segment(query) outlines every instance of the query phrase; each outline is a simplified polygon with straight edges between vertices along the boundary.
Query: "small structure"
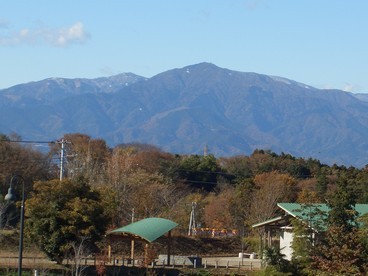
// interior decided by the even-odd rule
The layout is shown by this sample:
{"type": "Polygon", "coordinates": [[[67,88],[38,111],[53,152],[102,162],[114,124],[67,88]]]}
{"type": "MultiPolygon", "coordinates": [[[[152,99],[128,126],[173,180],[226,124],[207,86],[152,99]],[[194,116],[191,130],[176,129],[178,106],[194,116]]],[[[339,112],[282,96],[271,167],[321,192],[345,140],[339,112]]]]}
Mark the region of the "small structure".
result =
{"type": "MultiPolygon", "coordinates": [[[[202,266],[202,258],[198,256],[188,256],[172,255],[171,257],[173,265],[188,266],[198,267],[202,266]]],[[[166,255],[160,254],[158,257],[158,262],[161,263],[167,263],[168,259],[167,260],[168,256],[166,255]]]]}
{"type": "Polygon", "coordinates": [[[139,240],[144,241],[147,243],[151,243],[160,237],[168,233],[169,239],[167,249],[167,260],[168,266],[170,263],[170,248],[171,230],[175,228],[178,224],[170,220],[161,218],[147,218],[142,220],[135,222],[123,227],[115,229],[109,232],[108,235],[114,234],[118,234],[123,236],[132,240],[131,255],[131,259],[134,260],[134,241],[139,240]]]}
{"type": "MultiPolygon", "coordinates": [[[[322,218],[323,214],[327,215],[330,209],[326,204],[309,204],[287,203],[278,203],[277,205],[284,213],[283,215],[252,225],[253,228],[263,228],[264,230],[261,239],[262,245],[271,246],[272,244],[272,237],[278,234],[280,253],[285,254],[285,259],[291,260],[293,252],[292,248],[292,244],[294,236],[291,219],[296,218],[305,222],[308,227],[314,228],[314,222],[323,220],[322,218]]],[[[368,204],[356,204],[355,209],[358,213],[359,217],[368,213],[368,204]]]]}

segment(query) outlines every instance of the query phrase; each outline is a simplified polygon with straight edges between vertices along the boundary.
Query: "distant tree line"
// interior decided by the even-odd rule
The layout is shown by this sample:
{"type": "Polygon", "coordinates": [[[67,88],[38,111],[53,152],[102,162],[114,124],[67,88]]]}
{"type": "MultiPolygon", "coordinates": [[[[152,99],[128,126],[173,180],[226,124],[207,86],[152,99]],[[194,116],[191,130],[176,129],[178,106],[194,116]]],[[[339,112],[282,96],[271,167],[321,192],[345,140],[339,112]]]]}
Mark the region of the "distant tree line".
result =
{"type": "MultiPolygon", "coordinates": [[[[354,203],[368,203],[368,178],[367,167],[361,168],[322,164],[319,160],[298,158],[286,153],[278,154],[269,150],[256,149],[250,156],[242,155],[217,158],[213,155],[194,155],[174,154],[165,152],[154,146],[139,143],[121,144],[111,148],[101,139],[95,139],[82,133],[64,134],[65,146],[65,172],[63,181],[59,182],[60,143],[50,143],[48,151],[42,151],[30,144],[21,143],[21,137],[14,135],[0,135],[0,228],[16,226],[19,220],[19,205],[10,206],[3,200],[9,186],[9,181],[13,175],[20,175],[24,178],[26,190],[26,226],[29,240],[38,245],[50,258],[59,262],[68,254],[72,254],[73,242],[89,240],[92,247],[100,239],[106,231],[131,223],[133,208],[135,219],[150,217],[165,217],[178,223],[183,229],[187,229],[193,201],[197,203],[196,222],[203,227],[222,229],[237,229],[246,239],[249,250],[256,250],[252,241],[252,224],[272,218],[280,214],[276,202],[324,203],[333,202],[337,192],[344,188],[349,189],[349,196],[354,199],[354,203]]],[[[302,263],[305,267],[319,263],[323,263],[315,258],[302,263]]],[[[20,200],[21,187],[14,187],[18,199],[20,200]]]]}

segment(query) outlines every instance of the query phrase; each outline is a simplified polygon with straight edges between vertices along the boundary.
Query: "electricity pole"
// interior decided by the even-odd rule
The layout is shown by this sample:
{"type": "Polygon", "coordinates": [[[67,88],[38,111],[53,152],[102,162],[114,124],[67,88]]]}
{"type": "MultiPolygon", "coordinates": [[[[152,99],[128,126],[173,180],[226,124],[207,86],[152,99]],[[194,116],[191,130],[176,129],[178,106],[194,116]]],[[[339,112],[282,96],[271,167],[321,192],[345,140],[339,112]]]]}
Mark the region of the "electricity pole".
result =
{"type": "Polygon", "coordinates": [[[65,155],[65,144],[69,143],[71,143],[67,141],[62,138],[62,140],[57,143],[59,143],[61,144],[60,159],[60,181],[64,180],[63,179],[64,171],[65,155]]]}
{"type": "Polygon", "coordinates": [[[193,233],[193,229],[194,229],[196,224],[195,219],[195,214],[196,202],[192,202],[192,208],[190,216],[189,227],[188,232],[188,236],[191,236],[193,233]]]}

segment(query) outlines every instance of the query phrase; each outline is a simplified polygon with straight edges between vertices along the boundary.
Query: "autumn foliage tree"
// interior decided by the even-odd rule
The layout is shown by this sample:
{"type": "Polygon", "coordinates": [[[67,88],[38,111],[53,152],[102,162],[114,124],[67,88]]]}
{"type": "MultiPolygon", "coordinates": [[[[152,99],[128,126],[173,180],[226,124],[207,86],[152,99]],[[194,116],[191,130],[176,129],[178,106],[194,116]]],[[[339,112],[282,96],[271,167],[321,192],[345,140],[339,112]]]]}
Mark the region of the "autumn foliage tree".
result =
{"type": "MultiPolygon", "coordinates": [[[[108,147],[105,141],[101,139],[95,139],[87,135],[79,133],[71,133],[69,134],[65,134],[60,140],[64,139],[64,159],[65,177],[74,178],[83,176],[92,185],[100,184],[103,180],[106,165],[110,152],[108,147]]],[[[50,144],[50,153],[56,158],[60,158],[61,142],[50,144]]]]}
{"type": "Polygon", "coordinates": [[[234,199],[234,188],[223,189],[219,194],[211,193],[206,199],[207,203],[204,210],[204,217],[206,226],[208,227],[220,229],[233,229],[235,226],[235,222],[233,219],[231,207],[233,206],[230,204],[234,199]]]}
{"type": "Polygon", "coordinates": [[[185,195],[186,191],[182,186],[182,182],[178,181],[174,183],[172,178],[167,174],[165,174],[165,168],[171,157],[155,148],[137,148],[131,144],[130,146],[121,146],[114,148],[107,165],[107,181],[104,189],[108,191],[109,198],[106,198],[109,204],[113,219],[114,226],[122,226],[132,221],[133,208],[135,219],[162,215],[171,216],[170,211],[178,202],[185,195]]]}
{"type": "MultiPolygon", "coordinates": [[[[51,159],[44,153],[37,150],[29,144],[21,143],[22,138],[14,134],[9,136],[4,135],[0,135],[0,194],[6,194],[12,176],[17,175],[21,175],[25,181],[25,189],[26,195],[32,189],[31,185],[32,181],[47,179],[50,175],[51,159]]],[[[14,189],[17,196],[20,195],[20,189],[17,185],[14,189]]]]}
{"type": "Polygon", "coordinates": [[[251,221],[254,223],[267,220],[276,216],[278,210],[277,205],[278,202],[286,202],[295,201],[296,193],[295,189],[296,185],[296,180],[288,174],[279,173],[275,171],[274,172],[259,174],[254,177],[255,189],[251,206],[250,207],[251,221]]]}
{"type": "Polygon", "coordinates": [[[32,182],[35,181],[49,178],[51,176],[50,171],[52,164],[51,160],[47,154],[39,151],[31,144],[22,142],[22,138],[16,134],[6,135],[0,134],[0,229],[6,226],[15,226],[19,222],[20,214],[20,205],[11,204],[3,199],[8,190],[12,177],[16,175],[20,175],[24,181],[24,183],[13,183],[13,192],[18,202],[22,197],[22,188],[24,184],[26,198],[32,189],[32,182]]]}
{"type": "MultiPolygon", "coordinates": [[[[322,164],[318,160],[298,158],[286,153],[277,154],[269,150],[256,150],[250,155],[217,158],[213,155],[184,155],[167,153],[154,146],[136,143],[124,144],[109,148],[104,140],[93,138],[83,133],[72,133],[63,135],[65,141],[65,181],[48,181],[58,177],[61,143],[51,143],[49,155],[36,150],[31,146],[20,143],[22,139],[16,135],[0,135],[0,194],[4,195],[7,191],[11,176],[17,174],[22,175],[26,183],[28,229],[31,237],[52,259],[60,260],[65,252],[70,249],[67,244],[78,244],[81,237],[98,237],[105,227],[112,228],[121,226],[131,222],[133,211],[136,219],[152,216],[160,216],[172,219],[185,228],[189,222],[192,202],[196,202],[196,221],[198,225],[220,228],[237,228],[250,235],[251,225],[280,215],[277,202],[321,203],[328,199],[332,210],[328,221],[330,225],[319,254],[320,260],[315,262],[315,267],[335,267],[333,257],[356,256],[358,252],[368,256],[367,239],[362,243],[363,231],[355,225],[355,215],[352,208],[353,202],[366,203],[368,198],[368,167],[361,169],[336,165],[330,166],[322,164]],[[347,249],[338,254],[333,252],[339,248],[347,249]],[[339,175],[346,175],[344,182],[339,175]],[[360,244],[364,245],[364,250],[360,251],[360,244]],[[344,185],[352,191],[342,189],[344,185]],[[333,244],[334,239],[342,242],[333,244]],[[113,218],[109,221],[104,221],[105,218],[113,218]]],[[[0,219],[4,226],[10,216],[3,213],[10,208],[0,201],[0,219]]],[[[13,227],[17,222],[19,208],[14,204],[13,227]]],[[[20,198],[20,185],[15,185],[16,198],[20,198]]],[[[358,261],[354,265],[362,269],[358,261]]],[[[300,248],[305,249],[305,244],[301,243],[300,248]]]]}

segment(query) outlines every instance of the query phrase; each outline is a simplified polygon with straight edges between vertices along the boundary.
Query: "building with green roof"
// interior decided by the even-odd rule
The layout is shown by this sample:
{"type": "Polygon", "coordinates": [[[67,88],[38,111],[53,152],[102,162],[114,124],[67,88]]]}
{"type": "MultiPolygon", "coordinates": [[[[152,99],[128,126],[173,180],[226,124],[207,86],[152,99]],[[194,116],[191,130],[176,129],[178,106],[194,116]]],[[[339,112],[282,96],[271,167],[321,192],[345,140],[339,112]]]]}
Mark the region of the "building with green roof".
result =
{"type": "MultiPolygon", "coordinates": [[[[319,229],[324,229],[328,226],[322,222],[325,222],[330,208],[325,204],[310,204],[288,203],[277,203],[277,206],[283,211],[283,215],[252,225],[253,228],[263,228],[263,234],[261,238],[262,245],[272,246],[273,242],[273,237],[278,236],[280,252],[285,255],[285,259],[290,260],[293,252],[291,247],[293,240],[293,229],[291,221],[294,217],[305,222],[307,226],[313,228],[317,233],[319,229]]],[[[368,204],[356,204],[354,209],[358,212],[358,216],[362,216],[368,213],[368,204]]]]}

